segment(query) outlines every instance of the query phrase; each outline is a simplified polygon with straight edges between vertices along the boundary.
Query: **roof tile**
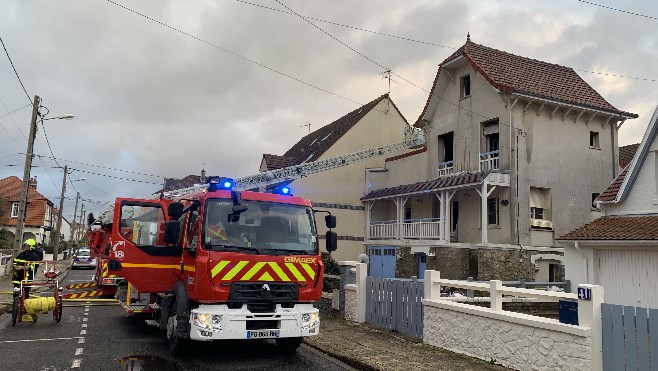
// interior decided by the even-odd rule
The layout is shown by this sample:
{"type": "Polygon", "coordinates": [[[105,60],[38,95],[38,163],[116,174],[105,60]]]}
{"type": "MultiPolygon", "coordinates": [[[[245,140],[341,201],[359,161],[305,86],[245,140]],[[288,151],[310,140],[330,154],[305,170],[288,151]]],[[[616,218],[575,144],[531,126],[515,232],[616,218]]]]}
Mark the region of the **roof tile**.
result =
{"type": "Polygon", "coordinates": [[[658,215],[648,215],[646,216],[617,216],[603,217],[582,226],[564,235],[557,238],[557,240],[658,240],[658,215]]]}
{"type": "Polygon", "coordinates": [[[487,172],[465,172],[443,177],[433,180],[411,184],[376,190],[370,192],[360,199],[365,201],[382,198],[388,198],[401,195],[432,191],[443,188],[462,185],[477,184],[481,183],[488,174],[487,172]]]}
{"type": "MultiPolygon", "coordinates": [[[[12,202],[20,202],[20,196],[23,184],[22,180],[15,176],[11,176],[0,180],[0,208],[2,208],[2,217],[0,217],[0,225],[12,226],[16,226],[17,222],[17,218],[10,218],[11,206],[12,202]]],[[[27,215],[25,221],[25,226],[43,226],[45,221],[47,208],[48,205],[53,205],[52,202],[33,188],[28,187],[28,206],[27,215]]]]}

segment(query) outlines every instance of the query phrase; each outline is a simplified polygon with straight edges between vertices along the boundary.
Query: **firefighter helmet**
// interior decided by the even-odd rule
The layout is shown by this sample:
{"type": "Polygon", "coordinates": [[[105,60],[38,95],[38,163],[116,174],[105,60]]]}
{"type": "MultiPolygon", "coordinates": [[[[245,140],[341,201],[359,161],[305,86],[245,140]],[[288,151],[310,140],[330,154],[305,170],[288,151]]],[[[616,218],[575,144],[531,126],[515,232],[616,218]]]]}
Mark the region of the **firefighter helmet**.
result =
{"type": "Polygon", "coordinates": [[[26,245],[30,246],[30,249],[35,249],[36,245],[36,241],[34,239],[30,238],[30,239],[25,240],[24,244],[28,244],[26,245]]]}

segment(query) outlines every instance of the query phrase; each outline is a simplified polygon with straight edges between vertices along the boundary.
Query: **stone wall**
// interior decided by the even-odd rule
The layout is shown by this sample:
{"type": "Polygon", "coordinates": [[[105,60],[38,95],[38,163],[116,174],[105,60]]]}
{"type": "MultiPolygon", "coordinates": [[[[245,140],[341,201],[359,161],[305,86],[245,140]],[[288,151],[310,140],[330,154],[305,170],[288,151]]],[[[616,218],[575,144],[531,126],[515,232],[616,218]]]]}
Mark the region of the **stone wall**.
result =
{"type": "Polygon", "coordinates": [[[356,285],[346,285],[344,292],[345,296],[344,319],[351,321],[358,322],[358,301],[356,289],[356,285]]]}
{"type": "MultiPolygon", "coordinates": [[[[532,255],[541,254],[537,251],[533,250],[515,248],[477,247],[473,244],[473,248],[463,247],[430,247],[430,253],[426,259],[426,269],[440,271],[441,277],[447,279],[464,280],[471,276],[475,280],[484,281],[494,279],[509,281],[523,280],[530,281],[535,281],[535,266],[530,259],[532,255]]],[[[418,254],[411,254],[411,247],[398,247],[396,265],[396,278],[408,278],[418,275],[418,254]]]]}
{"type": "Polygon", "coordinates": [[[520,370],[591,370],[592,362],[590,356],[591,336],[580,336],[563,332],[522,325],[515,323],[424,305],[424,328],[423,341],[428,344],[489,361],[493,361],[508,367],[520,370]]]}

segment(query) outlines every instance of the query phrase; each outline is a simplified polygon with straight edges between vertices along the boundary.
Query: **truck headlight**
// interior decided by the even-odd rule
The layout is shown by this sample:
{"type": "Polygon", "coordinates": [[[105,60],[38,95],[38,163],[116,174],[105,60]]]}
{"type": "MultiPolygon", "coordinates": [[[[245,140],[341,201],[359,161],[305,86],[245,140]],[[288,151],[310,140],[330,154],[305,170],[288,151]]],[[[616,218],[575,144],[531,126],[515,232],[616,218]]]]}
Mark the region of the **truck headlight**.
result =
{"type": "Polygon", "coordinates": [[[204,328],[209,327],[210,323],[210,315],[205,313],[195,313],[193,317],[193,322],[196,326],[204,328]]]}
{"type": "Polygon", "coordinates": [[[221,325],[222,317],[221,315],[212,315],[211,320],[213,328],[217,329],[221,329],[221,325]]]}
{"type": "Polygon", "coordinates": [[[309,322],[311,318],[311,314],[309,313],[306,313],[302,314],[302,321],[305,322],[309,322]]]}

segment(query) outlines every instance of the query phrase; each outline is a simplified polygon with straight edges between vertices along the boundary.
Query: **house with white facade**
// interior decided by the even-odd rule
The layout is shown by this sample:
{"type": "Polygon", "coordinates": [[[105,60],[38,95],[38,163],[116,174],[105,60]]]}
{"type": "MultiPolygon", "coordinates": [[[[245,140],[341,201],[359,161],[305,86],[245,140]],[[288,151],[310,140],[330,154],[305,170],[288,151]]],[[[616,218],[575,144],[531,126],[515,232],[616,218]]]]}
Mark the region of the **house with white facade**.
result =
{"type": "Polygon", "coordinates": [[[601,214],[591,203],[619,172],[617,132],[624,121],[638,116],[613,107],[571,68],[523,57],[475,43],[468,37],[465,44],[441,63],[425,106],[414,126],[427,129],[428,148],[387,159],[383,168],[370,170],[367,175],[368,194],[361,198],[366,208],[367,228],[364,244],[369,248],[371,274],[382,276],[422,276],[425,269],[440,270],[442,278],[458,278],[556,281],[562,277],[562,249],[555,246],[555,238],[601,214]]]}
{"type": "MultiPolygon", "coordinates": [[[[264,154],[260,166],[261,172],[339,156],[403,141],[404,131],[409,125],[387,93],[328,124],[306,135],[282,155],[264,154]]],[[[365,208],[360,199],[365,193],[365,175],[367,169],[380,169],[384,166],[385,156],[373,158],[292,181],[290,186],[294,195],[309,199],[316,210],[327,210],[337,217],[338,250],[331,255],[338,261],[345,260],[356,260],[359,254],[365,253],[365,208]]],[[[320,239],[324,237],[326,230],[323,223],[319,221],[318,226],[320,239]]]]}
{"type": "Polygon", "coordinates": [[[658,107],[647,128],[642,141],[630,163],[596,200],[603,213],[602,217],[581,226],[558,238],[559,242],[564,245],[566,276],[573,284],[589,283],[603,286],[605,291],[605,303],[658,308],[658,227],[658,107]]]}

